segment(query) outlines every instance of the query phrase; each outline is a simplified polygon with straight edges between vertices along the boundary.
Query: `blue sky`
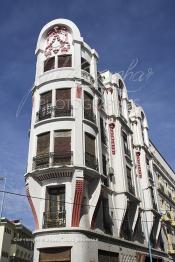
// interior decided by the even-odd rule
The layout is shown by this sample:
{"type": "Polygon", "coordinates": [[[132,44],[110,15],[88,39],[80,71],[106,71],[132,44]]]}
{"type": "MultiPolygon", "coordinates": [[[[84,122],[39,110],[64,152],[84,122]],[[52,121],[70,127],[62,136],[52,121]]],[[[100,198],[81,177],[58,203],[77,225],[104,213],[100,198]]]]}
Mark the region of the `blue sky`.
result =
{"type": "MultiPolygon", "coordinates": [[[[0,115],[1,123],[0,134],[1,138],[0,147],[0,176],[7,176],[7,190],[24,193],[24,175],[26,166],[28,146],[28,130],[30,125],[31,105],[31,99],[30,94],[21,109],[22,98],[30,91],[34,80],[35,68],[35,60],[34,51],[38,35],[42,27],[48,22],[56,18],[66,18],[75,22],[79,28],[83,37],[88,44],[96,49],[100,57],[98,66],[100,71],[108,69],[114,72],[126,71],[132,63],[137,62],[132,72],[144,72],[144,79],[142,80],[126,77],[126,82],[130,97],[143,107],[147,115],[150,131],[150,137],[171,166],[175,168],[174,154],[175,150],[175,109],[174,102],[175,90],[174,86],[175,80],[175,18],[174,14],[175,8],[175,0],[135,0],[131,1],[127,0],[79,1],[33,0],[27,1],[18,0],[14,1],[2,0],[0,12],[0,29],[1,35],[0,48],[1,52],[0,61],[0,88],[1,106],[0,115]],[[147,72],[153,72],[149,78],[147,72]]],[[[26,225],[33,227],[33,219],[26,199],[7,195],[4,207],[4,215],[10,218],[21,218],[26,225]]],[[[2,181],[0,186],[2,190],[2,181]]]]}

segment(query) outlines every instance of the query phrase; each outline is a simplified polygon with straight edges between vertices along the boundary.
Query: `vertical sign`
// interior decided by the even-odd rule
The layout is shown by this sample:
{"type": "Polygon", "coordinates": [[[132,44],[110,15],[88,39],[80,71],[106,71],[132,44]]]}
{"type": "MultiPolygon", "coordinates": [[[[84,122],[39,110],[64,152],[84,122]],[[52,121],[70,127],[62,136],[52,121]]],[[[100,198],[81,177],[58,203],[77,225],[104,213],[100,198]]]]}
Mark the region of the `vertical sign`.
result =
{"type": "Polygon", "coordinates": [[[111,145],[112,155],[115,155],[115,150],[116,152],[115,147],[115,143],[114,130],[115,124],[114,123],[110,123],[109,125],[110,137],[111,141],[111,145]]]}
{"type": "Polygon", "coordinates": [[[142,175],[141,167],[140,160],[140,154],[142,154],[138,151],[136,152],[136,156],[137,170],[137,174],[141,179],[142,175]]]}

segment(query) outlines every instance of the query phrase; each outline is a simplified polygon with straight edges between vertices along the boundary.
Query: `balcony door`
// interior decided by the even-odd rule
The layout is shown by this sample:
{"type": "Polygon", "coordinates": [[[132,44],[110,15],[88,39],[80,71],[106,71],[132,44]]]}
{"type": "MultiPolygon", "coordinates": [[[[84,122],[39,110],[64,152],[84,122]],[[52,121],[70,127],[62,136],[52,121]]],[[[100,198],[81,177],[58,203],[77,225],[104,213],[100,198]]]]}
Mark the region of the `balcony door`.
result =
{"type": "Polygon", "coordinates": [[[45,227],[60,227],[65,226],[66,219],[65,212],[65,188],[64,186],[62,187],[52,187],[47,189],[47,201],[45,217],[45,227]]]}
{"type": "Polygon", "coordinates": [[[50,139],[50,132],[46,132],[48,133],[43,133],[37,136],[37,148],[36,157],[34,157],[34,168],[41,168],[48,167],[49,165],[49,157],[50,139]]]}
{"type": "Polygon", "coordinates": [[[71,163],[71,131],[69,130],[58,130],[60,131],[55,131],[54,136],[54,152],[53,165],[70,165],[71,163]]]}
{"type": "Polygon", "coordinates": [[[94,117],[93,108],[93,98],[89,93],[85,92],[84,93],[84,118],[88,120],[93,122],[95,121],[94,117]]]}
{"type": "Polygon", "coordinates": [[[97,163],[95,153],[95,137],[88,133],[85,133],[85,162],[86,166],[91,168],[93,169],[97,169],[97,163]]]}
{"type": "Polygon", "coordinates": [[[56,92],[56,101],[55,116],[58,117],[71,116],[71,89],[69,88],[65,88],[63,89],[57,89],[56,92]]]}
{"type": "Polygon", "coordinates": [[[50,91],[45,93],[44,93],[40,95],[40,105],[39,116],[39,120],[43,120],[51,117],[52,109],[52,92],[50,91]]]}

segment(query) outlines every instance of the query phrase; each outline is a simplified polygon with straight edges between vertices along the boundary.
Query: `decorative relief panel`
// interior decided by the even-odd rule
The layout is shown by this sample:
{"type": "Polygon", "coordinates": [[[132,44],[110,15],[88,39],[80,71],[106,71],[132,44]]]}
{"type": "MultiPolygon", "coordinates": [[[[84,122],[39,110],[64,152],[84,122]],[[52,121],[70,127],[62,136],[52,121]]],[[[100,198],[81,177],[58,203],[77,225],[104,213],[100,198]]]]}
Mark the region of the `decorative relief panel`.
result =
{"type": "Polygon", "coordinates": [[[52,55],[59,54],[64,54],[69,52],[70,50],[70,44],[71,36],[66,27],[62,26],[56,25],[47,33],[46,44],[45,52],[45,56],[48,57],[52,55]]]}

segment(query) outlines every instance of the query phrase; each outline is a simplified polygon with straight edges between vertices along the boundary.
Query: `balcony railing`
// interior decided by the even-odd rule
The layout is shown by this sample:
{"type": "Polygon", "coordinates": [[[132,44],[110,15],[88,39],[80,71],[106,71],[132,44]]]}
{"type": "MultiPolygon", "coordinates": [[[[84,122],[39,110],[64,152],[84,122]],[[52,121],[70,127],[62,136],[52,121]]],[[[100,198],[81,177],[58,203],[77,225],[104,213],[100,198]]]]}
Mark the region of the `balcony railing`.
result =
{"type": "Polygon", "coordinates": [[[73,155],[72,151],[67,151],[60,153],[61,154],[55,153],[50,154],[52,155],[52,162],[53,166],[58,165],[68,165],[72,164],[72,153],[73,155]]]}
{"type": "Polygon", "coordinates": [[[36,122],[50,118],[51,118],[52,114],[52,107],[50,103],[49,105],[43,106],[40,108],[39,112],[37,112],[36,117],[36,122]]]}
{"type": "Polygon", "coordinates": [[[73,114],[73,106],[71,105],[70,107],[60,108],[55,106],[55,107],[50,106],[49,108],[43,108],[38,111],[36,115],[36,122],[42,121],[43,120],[48,119],[52,117],[63,117],[72,116],[73,114]]]}
{"type": "Polygon", "coordinates": [[[33,159],[33,170],[45,168],[60,165],[71,165],[73,161],[72,162],[73,152],[71,151],[63,151],[63,152],[59,154],[57,153],[50,153],[42,155],[36,156],[33,159]]]}
{"type": "Polygon", "coordinates": [[[135,190],[134,186],[130,183],[128,183],[128,189],[131,194],[135,195],[135,190]]]}
{"type": "Polygon", "coordinates": [[[94,123],[96,123],[96,119],[95,115],[92,111],[88,110],[84,110],[84,118],[94,123]]]}
{"type": "Polygon", "coordinates": [[[61,227],[65,227],[66,225],[66,212],[64,209],[63,211],[49,212],[44,212],[43,217],[43,228],[50,228],[61,227]]]}
{"type": "Polygon", "coordinates": [[[39,155],[34,157],[33,160],[33,168],[34,170],[40,168],[45,168],[49,166],[49,163],[50,155],[48,152],[47,154],[39,155]]]}
{"type": "Polygon", "coordinates": [[[63,108],[53,107],[53,113],[54,117],[61,117],[72,116],[72,106],[63,108]]]}
{"type": "Polygon", "coordinates": [[[98,162],[95,156],[90,154],[91,153],[86,152],[85,155],[85,165],[90,168],[97,170],[98,170],[98,162]]]}
{"type": "Polygon", "coordinates": [[[94,82],[94,78],[89,74],[91,73],[86,72],[88,71],[82,70],[81,71],[81,75],[84,80],[93,85],[95,81],[94,82]]]}

